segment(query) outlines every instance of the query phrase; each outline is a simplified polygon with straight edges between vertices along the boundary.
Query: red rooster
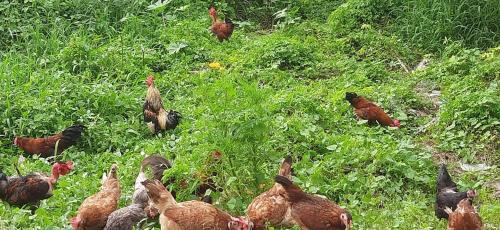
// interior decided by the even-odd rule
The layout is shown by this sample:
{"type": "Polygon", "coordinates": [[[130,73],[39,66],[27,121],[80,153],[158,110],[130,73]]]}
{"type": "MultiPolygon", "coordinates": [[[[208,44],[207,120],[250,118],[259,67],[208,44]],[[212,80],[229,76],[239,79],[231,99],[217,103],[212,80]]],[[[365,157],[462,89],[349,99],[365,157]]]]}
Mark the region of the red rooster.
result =
{"type": "Polygon", "coordinates": [[[348,102],[353,106],[356,114],[359,118],[367,120],[369,124],[374,124],[378,123],[383,126],[400,127],[400,120],[392,119],[378,106],[362,97],[357,95],[356,93],[348,92],[345,97],[348,102]]]}
{"type": "Polygon", "coordinates": [[[223,42],[224,40],[228,40],[231,36],[234,29],[234,24],[230,19],[224,18],[224,22],[220,21],[217,17],[217,13],[215,8],[212,4],[209,8],[209,15],[212,21],[211,30],[212,33],[217,37],[220,42],[223,42]]]}
{"type": "Polygon", "coordinates": [[[85,126],[81,125],[74,125],[67,128],[62,132],[58,134],[52,136],[41,138],[17,137],[13,140],[13,144],[18,147],[22,149],[27,153],[32,155],[36,155],[38,154],[42,157],[46,157],[53,156],[57,146],[57,152],[60,153],[75,144],[81,137],[81,135],[85,128],[85,126]]]}
{"type": "Polygon", "coordinates": [[[178,112],[171,110],[168,113],[165,111],[159,90],[154,86],[154,76],[148,76],[146,82],[148,88],[145,102],[143,108],[144,121],[147,122],[147,125],[151,132],[154,133],[165,130],[174,129],[179,123],[182,116],[178,112]]]}
{"type": "Polygon", "coordinates": [[[12,205],[19,206],[28,204],[35,205],[40,201],[51,197],[54,186],[60,176],[68,174],[73,168],[73,164],[70,160],[66,162],[57,162],[52,167],[52,172],[51,176],[41,173],[34,173],[24,176],[19,175],[18,177],[7,177],[4,173],[0,172],[0,199],[1,199],[12,205]]]}

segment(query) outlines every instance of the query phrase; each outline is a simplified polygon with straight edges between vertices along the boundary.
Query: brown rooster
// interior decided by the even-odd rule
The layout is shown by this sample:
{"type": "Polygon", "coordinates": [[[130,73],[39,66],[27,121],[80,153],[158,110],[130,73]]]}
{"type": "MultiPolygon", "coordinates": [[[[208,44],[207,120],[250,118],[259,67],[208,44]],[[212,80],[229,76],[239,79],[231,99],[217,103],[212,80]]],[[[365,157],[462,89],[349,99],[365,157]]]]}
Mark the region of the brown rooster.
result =
{"type": "Polygon", "coordinates": [[[117,176],[117,167],[114,163],[110,169],[108,176],[103,178],[101,189],[99,192],[85,199],[78,209],[77,216],[71,219],[71,223],[74,229],[83,230],[103,229],[105,226],[109,215],[117,209],[121,191],[120,190],[120,185],[117,176]]]}
{"type": "Polygon", "coordinates": [[[374,124],[378,123],[383,126],[400,127],[400,121],[395,119],[394,120],[389,117],[380,107],[362,97],[357,95],[356,93],[348,92],[345,97],[348,102],[353,106],[356,114],[360,119],[368,120],[368,124],[374,124]]]}
{"type": "Polygon", "coordinates": [[[224,40],[228,40],[231,36],[234,29],[234,23],[229,19],[224,19],[224,22],[220,21],[217,17],[217,13],[215,8],[212,4],[209,8],[209,15],[212,21],[211,30],[211,31],[217,38],[220,42],[223,42],[224,40]]]}
{"type": "Polygon", "coordinates": [[[148,76],[146,82],[148,88],[146,96],[146,100],[144,104],[143,109],[144,120],[152,133],[156,133],[161,131],[166,130],[174,129],[179,123],[181,118],[182,118],[181,114],[175,111],[171,110],[168,112],[164,109],[162,100],[158,89],[154,85],[154,76],[148,76]]]}
{"type": "Polygon", "coordinates": [[[58,162],[53,164],[52,169],[51,176],[41,173],[34,173],[24,176],[19,175],[18,177],[7,177],[4,173],[0,172],[0,199],[3,200],[12,205],[20,206],[29,204],[32,205],[36,205],[41,200],[47,199],[53,195],[54,186],[60,176],[68,174],[73,168],[73,162],[70,161],[66,162],[58,162]]]}
{"type": "Polygon", "coordinates": [[[457,208],[457,204],[462,200],[468,198],[473,199],[477,194],[475,190],[469,190],[466,192],[459,192],[456,184],[452,180],[447,170],[446,165],[441,164],[439,168],[437,182],[437,193],[435,211],[436,216],[440,219],[443,218],[448,218],[448,214],[445,209],[448,208],[453,211],[457,208]]]}
{"type": "Polygon", "coordinates": [[[483,224],[481,219],[479,215],[474,208],[470,199],[463,199],[458,203],[457,208],[454,212],[449,208],[444,209],[449,214],[448,223],[448,230],[483,230],[483,224]]]}
{"type": "Polygon", "coordinates": [[[284,195],[291,204],[291,214],[295,223],[299,225],[304,230],[339,230],[350,229],[352,226],[352,218],[351,214],[334,203],[324,198],[314,195],[307,194],[286,177],[278,175],[274,178],[276,182],[282,185],[285,191],[284,195]]]}
{"type": "Polygon", "coordinates": [[[53,156],[57,146],[57,154],[62,152],[76,143],[81,137],[81,135],[85,128],[85,126],[81,125],[74,125],[65,129],[62,133],[56,134],[52,136],[41,138],[17,137],[13,140],[13,144],[18,147],[22,149],[27,153],[33,155],[39,154],[42,157],[46,157],[53,156]]]}
{"type": "Polygon", "coordinates": [[[225,230],[248,230],[252,229],[252,224],[245,219],[233,217],[227,213],[207,203],[199,201],[190,201],[179,203],[177,203],[173,197],[160,181],[147,180],[142,183],[146,188],[150,200],[160,212],[160,224],[162,230],[195,230],[202,229],[225,230]]]}
{"type": "MultiPolygon", "coordinates": [[[[248,207],[246,213],[250,220],[254,223],[255,229],[259,230],[263,230],[270,226],[275,227],[280,227],[291,228],[294,224],[291,214],[291,205],[284,196],[285,191],[282,185],[276,182],[272,188],[256,197],[248,207]]],[[[279,170],[279,175],[291,179],[291,168],[292,160],[290,156],[289,156],[284,159],[279,170]]]]}

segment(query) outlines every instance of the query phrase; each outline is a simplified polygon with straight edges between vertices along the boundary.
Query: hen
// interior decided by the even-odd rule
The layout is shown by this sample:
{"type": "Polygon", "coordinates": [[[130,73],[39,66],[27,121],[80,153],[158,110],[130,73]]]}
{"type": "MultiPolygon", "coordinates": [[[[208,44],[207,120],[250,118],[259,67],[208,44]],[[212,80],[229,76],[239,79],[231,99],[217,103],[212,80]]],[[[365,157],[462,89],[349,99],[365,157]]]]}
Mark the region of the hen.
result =
{"type": "Polygon", "coordinates": [[[71,223],[74,229],[84,230],[103,229],[105,226],[109,215],[117,209],[121,191],[117,175],[117,167],[114,163],[110,169],[108,176],[103,178],[101,189],[99,192],[85,199],[78,209],[77,216],[71,219],[71,223]]]}
{"type": "Polygon", "coordinates": [[[164,130],[168,130],[176,128],[180,121],[181,117],[180,113],[172,110],[168,112],[165,111],[159,90],[154,86],[154,76],[147,76],[146,84],[148,87],[146,98],[143,108],[143,112],[144,120],[152,133],[156,133],[164,130]]]}
{"type": "Polygon", "coordinates": [[[215,35],[220,42],[223,42],[224,40],[228,40],[231,36],[233,32],[234,28],[234,23],[229,19],[224,19],[224,22],[220,21],[217,17],[217,13],[215,8],[212,4],[209,8],[209,15],[212,21],[211,30],[211,32],[215,35]]]}
{"type": "Polygon", "coordinates": [[[173,197],[160,181],[147,180],[142,183],[146,188],[150,200],[160,212],[160,224],[162,230],[188,230],[209,229],[220,230],[224,229],[235,230],[243,230],[252,229],[252,224],[246,220],[233,217],[227,213],[207,203],[199,201],[190,201],[179,203],[177,203],[173,197]]]}
{"type": "Polygon", "coordinates": [[[474,208],[470,199],[463,199],[458,203],[457,207],[454,212],[449,208],[444,209],[449,216],[448,221],[448,230],[483,230],[483,224],[481,219],[479,215],[474,208]]]}
{"type": "Polygon", "coordinates": [[[466,192],[459,192],[456,184],[452,180],[447,170],[446,165],[441,164],[439,168],[437,180],[437,195],[436,200],[435,213],[438,218],[448,218],[448,213],[444,210],[448,207],[453,211],[457,208],[457,204],[462,200],[468,198],[473,198],[477,195],[475,190],[469,190],[466,192]]]}
{"type": "Polygon", "coordinates": [[[294,221],[297,224],[304,230],[339,230],[350,229],[352,226],[352,218],[351,214],[334,203],[324,198],[314,195],[307,194],[286,177],[279,175],[275,177],[275,181],[283,186],[286,199],[291,203],[291,214],[294,221]]]}
{"type": "Polygon", "coordinates": [[[345,97],[349,102],[354,109],[356,115],[360,118],[368,121],[369,124],[374,124],[378,123],[383,126],[400,127],[400,120],[392,119],[378,106],[362,97],[357,95],[356,93],[348,92],[345,97]]]}
{"type": "Polygon", "coordinates": [[[147,167],[151,167],[154,179],[162,179],[164,170],[171,168],[171,162],[158,155],[152,155],[145,158],[141,163],[140,170],[135,182],[134,188],[134,192],[132,196],[133,203],[130,205],[117,210],[110,214],[106,225],[105,230],[130,230],[135,227],[139,228],[140,222],[148,218],[153,219],[158,215],[158,210],[150,205],[149,204],[149,199],[145,188],[142,184],[147,178],[144,169],[147,167]]]}
{"type": "MultiPolygon", "coordinates": [[[[276,182],[272,188],[256,197],[248,207],[246,213],[250,220],[254,223],[255,229],[259,230],[263,230],[270,226],[275,227],[282,227],[289,228],[293,226],[294,224],[291,214],[291,206],[284,196],[285,191],[282,185],[276,182]]],[[[279,175],[291,179],[291,168],[292,160],[290,156],[289,156],[284,159],[279,170],[279,175]]]]}
{"type": "Polygon", "coordinates": [[[139,229],[139,223],[143,220],[147,218],[145,210],[145,206],[142,204],[133,204],[119,209],[111,213],[109,216],[104,230],[131,230],[135,228],[139,229]]]}
{"type": "Polygon", "coordinates": [[[62,133],[56,134],[52,136],[41,138],[17,137],[13,140],[13,144],[18,147],[22,149],[27,153],[32,155],[36,155],[38,154],[42,157],[46,157],[53,156],[57,145],[57,152],[60,153],[75,144],[81,137],[81,135],[85,128],[85,126],[81,125],[74,125],[65,129],[62,133]]]}
{"type": "Polygon", "coordinates": [[[51,176],[41,173],[34,173],[24,176],[19,175],[18,177],[7,177],[4,173],[0,172],[0,198],[11,205],[20,206],[29,204],[32,205],[36,205],[39,201],[52,197],[54,186],[61,175],[67,175],[73,168],[73,163],[69,161],[67,162],[58,162],[52,165],[51,176]]]}

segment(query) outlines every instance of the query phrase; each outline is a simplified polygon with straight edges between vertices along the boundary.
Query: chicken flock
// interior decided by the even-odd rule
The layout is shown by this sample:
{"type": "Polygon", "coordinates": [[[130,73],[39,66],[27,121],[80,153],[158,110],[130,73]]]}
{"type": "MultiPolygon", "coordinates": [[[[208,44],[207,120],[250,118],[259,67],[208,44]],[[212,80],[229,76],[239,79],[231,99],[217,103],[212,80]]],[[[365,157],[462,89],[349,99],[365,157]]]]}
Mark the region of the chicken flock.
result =
{"type": "MultiPolygon", "coordinates": [[[[164,172],[173,167],[173,163],[159,155],[148,156],[142,162],[133,188],[132,203],[119,209],[119,203],[122,189],[119,178],[119,169],[117,165],[111,165],[108,173],[103,176],[100,190],[82,201],[75,216],[69,222],[73,229],[87,230],[92,229],[124,230],[139,229],[144,222],[159,221],[162,230],[182,230],[212,229],[243,230],[277,228],[289,228],[297,226],[305,230],[337,230],[350,229],[353,224],[353,218],[350,212],[331,201],[318,195],[307,193],[292,181],[292,156],[287,156],[283,160],[274,181],[273,186],[253,199],[246,209],[246,216],[234,216],[213,205],[211,196],[206,191],[224,191],[211,179],[217,176],[216,172],[209,170],[221,161],[222,153],[216,150],[210,155],[206,171],[192,176],[200,182],[193,193],[200,200],[177,202],[176,191],[169,191],[166,186],[176,182],[174,178],[164,178],[164,172]],[[149,168],[152,175],[150,179],[144,171],[149,168]]],[[[73,169],[73,162],[54,161],[50,176],[43,173],[31,173],[23,176],[16,165],[18,176],[7,176],[0,169],[0,199],[13,206],[25,206],[35,210],[40,201],[51,197],[60,176],[68,175],[73,169]]],[[[471,202],[478,193],[474,190],[460,192],[448,173],[446,165],[440,164],[438,171],[435,210],[436,218],[448,219],[448,229],[461,230],[470,230],[483,229],[482,221],[471,202]]],[[[39,138],[15,137],[12,144],[28,155],[37,155],[43,158],[56,158],[58,154],[77,143],[86,127],[77,123],[52,136],[39,138]]],[[[176,128],[180,124],[182,117],[180,113],[172,109],[166,110],[159,91],[155,86],[154,77],[150,75],[146,80],[147,91],[143,109],[144,121],[152,134],[176,128]]],[[[353,108],[357,118],[367,120],[369,124],[400,128],[400,121],[392,118],[380,107],[354,92],[347,92],[345,98],[353,108]]],[[[232,35],[235,25],[230,19],[226,18],[222,21],[218,19],[215,7],[211,5],[208,10],[212,23],[210,30],[220,42],[227,41],[232,35]]],[[[187,188],[188,181],[180,181],[181,188],[187,188]]]]}

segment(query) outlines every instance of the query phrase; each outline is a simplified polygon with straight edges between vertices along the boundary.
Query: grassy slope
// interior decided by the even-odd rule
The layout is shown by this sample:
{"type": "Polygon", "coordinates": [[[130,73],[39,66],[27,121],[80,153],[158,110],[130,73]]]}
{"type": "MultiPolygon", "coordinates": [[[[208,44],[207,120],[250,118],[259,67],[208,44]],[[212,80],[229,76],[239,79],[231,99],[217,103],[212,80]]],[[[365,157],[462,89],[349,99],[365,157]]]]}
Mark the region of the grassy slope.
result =
{"type": "MultiPolygon", "coordinates": [[[[217,205],[235,214],[241,214],[253,197],[270,186],[280,159],[287,154],[294,155],[296,180],[305,190],[328,196],[352,212],[356,229],[444,229],[447,222],[436,220],[433,212],[436,166],[432,159],[435,152],[450,151],[469,162],[486,161],[490,164],[498,164],[498,151],[488,146],[498,142],[498,113],[488,114],[478,122],[490,135],[460,143],[460,133],[455,126],[468,127],[468,114],[457,117],[457,124],[448,129],[449,113],[461,106],[450,108],[448,103],[439,111],[432,112],[431,102],[413,89],[423,81],[443,91],[444,100],[460,104],[449,91],[457,87],[456,81],[468,83],[457,75],[465,74],[485,80],[485,87],[493,91],[491,100],[481,104],[489,108],[494,105],[498,80],[498,50],[480,53],[457,47],[450,55],[437,58],[429,69],[412,74],[405,74],[397,63],[398,58],[408,63],[416,63],[419,55],[395,38],[385,36],[368,26],[344,36],[337,35],[328,22],[305,21],[265,35],[250,28],[236,30],[230,42],[219,44],[207,31],[209,23],[204,4],[191,4],[185,9],[163,14],[144,10],[122,22],[117,32],[97,33],[100,29],[71,29],[64,23],[49,25],[49,32],[37,33],[36,24],[26,43],[21,42],[3,55],[0,65],[0,110],[1,134],[0,164],[5,172],[13,176],[14,171],[10,164],[17,160],[17,152],[7,145],[14,135],[42,136],[61,130],[74,122],[85,123],[89,127],[82,142],[64,153],[63,158],[75,161],[76,171],[60,180],[54,197],[43,202],[34,216],[28,210],[0,205],[0,229],[69,228],[68,219],[73,216],[82,200],[98,190],[101,175],[113,163],[118,163],[122,188],[121,207],[129,203],[139,163],[145,154],[159,153],[176,160],[171,175],[189,180],[189,188],[180,192],[180,200],[192,199],[190,192],[196,185],[191,176],[195,172],[218,171],[216,181],[226,189],[223,193],[215,193],[217,205]],[[154,73],[166,106],[181,112],[185,118],[176,130],[152,137],[140,118],[145,89],[144,79],[148,73],[154,73]],[[403,122],[400,130],[370,127],[355,120],[351,108],[343,98],[346,91],[356,91],[372,99],[403,122]],[[207,170],[203,164],[214,149],[224,152],[223,165],[207,170]],[[431,119],[432,114],[443,114],[445,118],[425,132],[419,132],[431,119]],[[438,150],[426,148],[422,143],[430,139],[439,143],[438,150]],[[414,116],[409,109],[431,111],[428,116],[414,116]],[[207,64],[214,61],[221,63],[223,68],[219,70],[210,69],[207,64]],[[188,46],[177,52],[180,43],[188,46]],[[487,156],[480,159],[476,155],[487,156]]],[[[491,198],[491,190],[483,185],[498,174],[498,168],[486,172],[454,174],[461,188],[473,187],[479,190],[480,213],[488,226],[500,226],[500,201],[491,198]]],[[[21,167],[21,171],[49,171],[50,166],[41,159],[29,158],[21,167]]],[[[484,90],[479,86],[463,93],[465,102],[469,94],[484,90]]]]}

